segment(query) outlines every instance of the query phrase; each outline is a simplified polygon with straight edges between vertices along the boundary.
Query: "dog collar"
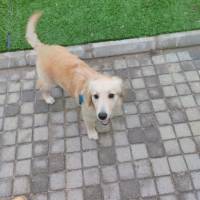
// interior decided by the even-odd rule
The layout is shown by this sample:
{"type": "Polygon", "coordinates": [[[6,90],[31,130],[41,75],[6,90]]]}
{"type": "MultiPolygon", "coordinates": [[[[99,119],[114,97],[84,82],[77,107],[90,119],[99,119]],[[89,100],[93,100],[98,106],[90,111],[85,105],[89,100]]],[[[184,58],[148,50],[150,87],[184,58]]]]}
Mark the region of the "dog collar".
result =
{"type": "Polygon", "coordinates": [[[79,95],[79,104],[81,105],[84,101],[84,96],[83,95],[79,95]]]}

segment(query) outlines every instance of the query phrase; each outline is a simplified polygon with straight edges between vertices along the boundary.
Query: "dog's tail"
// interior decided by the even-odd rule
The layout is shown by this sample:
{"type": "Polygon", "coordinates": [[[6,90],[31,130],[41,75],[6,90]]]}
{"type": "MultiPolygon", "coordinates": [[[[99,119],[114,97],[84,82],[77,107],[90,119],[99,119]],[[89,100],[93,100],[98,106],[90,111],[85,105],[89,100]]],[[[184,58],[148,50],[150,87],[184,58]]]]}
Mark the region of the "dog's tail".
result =
{"type": "Polygon", "coordinates": [[[37,35],[35,31],[36,26],[38,21],[42,14],[42,12],[40,11],[38,11],[34,13],[29,19],[26,30],[26,38],[29,44],[34,48],[36,48],[41,45],[41,44],[40,40],[39,40],[37,35]]]}

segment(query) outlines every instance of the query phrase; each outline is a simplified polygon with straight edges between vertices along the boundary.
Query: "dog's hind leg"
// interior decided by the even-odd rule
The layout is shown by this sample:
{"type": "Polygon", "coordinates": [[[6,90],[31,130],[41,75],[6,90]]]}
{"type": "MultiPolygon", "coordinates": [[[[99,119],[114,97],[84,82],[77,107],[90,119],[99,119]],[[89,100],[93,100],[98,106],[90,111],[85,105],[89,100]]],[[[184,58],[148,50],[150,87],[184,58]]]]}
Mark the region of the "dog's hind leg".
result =
{"type": "Polygon", "coordinates": [[[42,94],[43,99],[44,99],[47,104],[52,104],[56,101],[55,100],[50,94],[50,90],[51,88],[50,84],[44,82],[43,80],[39,79],[37,82],[37,84],[38,90],[39,88],[42,94]]]}

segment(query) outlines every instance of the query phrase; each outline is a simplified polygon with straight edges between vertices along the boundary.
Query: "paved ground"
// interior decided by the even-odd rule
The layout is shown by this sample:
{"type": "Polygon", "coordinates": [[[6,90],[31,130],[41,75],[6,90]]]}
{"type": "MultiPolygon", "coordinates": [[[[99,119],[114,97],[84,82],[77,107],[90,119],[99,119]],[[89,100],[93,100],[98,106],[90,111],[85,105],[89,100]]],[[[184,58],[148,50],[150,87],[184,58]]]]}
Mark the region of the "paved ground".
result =
{"type": "Polygon", "coordinates": [[[98,142],[88,140],[79,113],[79,109],[72,99],[63,93],[58,87],[52,91],[57,103],[48,107],[41,99],[39,93],[35,89],[35,69],[30,67],[7,71],[0,70],[0,199],[6,200],[23,193],[31,200],[124,200],[148,199],[173,200],[177,199],[184,200],[200,200],[200,96],[200,47],[161,52],[152,52],[148,54],[130,55],[88,61],[92,66],[111,74],[115,73],[126,79],[126,86],[128,90],[128,94],[123,106],[122,115],[113,119],[111,125],[106,127],[97,126],[101,134],[98,142]]]}

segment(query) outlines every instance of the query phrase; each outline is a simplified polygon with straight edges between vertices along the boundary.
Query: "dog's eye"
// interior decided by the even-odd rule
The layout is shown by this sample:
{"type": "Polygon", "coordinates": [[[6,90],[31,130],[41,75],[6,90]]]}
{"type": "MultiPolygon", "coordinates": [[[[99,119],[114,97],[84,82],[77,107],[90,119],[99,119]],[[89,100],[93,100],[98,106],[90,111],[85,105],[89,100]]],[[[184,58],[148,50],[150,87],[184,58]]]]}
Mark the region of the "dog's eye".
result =
{"type": "Polygon", "coordinates": [[[114,98],[114,94],[112,93],[111,93],[107,96],[110,98],[114,98]]]}
{"type": "Polygon", "coordinates": [[[100,98],[99,97],[99,95],[95,94],[94,97],[96,99],[100,98]]]}

